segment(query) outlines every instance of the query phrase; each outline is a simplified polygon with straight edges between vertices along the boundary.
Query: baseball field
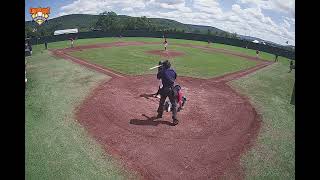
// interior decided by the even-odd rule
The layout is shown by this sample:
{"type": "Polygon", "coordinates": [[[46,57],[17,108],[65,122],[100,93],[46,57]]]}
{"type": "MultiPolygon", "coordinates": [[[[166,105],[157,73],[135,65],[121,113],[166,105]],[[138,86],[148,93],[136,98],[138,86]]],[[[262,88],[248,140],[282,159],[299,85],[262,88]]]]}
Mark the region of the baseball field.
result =
{"type": "Polygon", "coordinates": [[[205,42],[173,39],[169,39],[168,51],[163,51],[162,38],[124,38],[79,39],[75,41],[75,48],[69,48],[70,41],[63,41],[48,44],[49,50],[44,50],[44,45],[33,46],[33,56],[27,57],[26,116],[26,179],[258,179],[295,179],[295,126],[295,108],[290,102],[295,76],[294,71],[288,74],[289,60],[280,56],[278,62],[274,62],[274,55],[262,52],[257,59],[254,50],[213,43],[209,45],[205,42]],[[150,67],[157,65],[159,60],[169,59],[178,76],[177,83],[181,85],[187,98],[185,108],[178,113],[179,124],[173,127],[170,113],[165,113],[163,119],[155,119],[159,99],[150,96],[157,91],[158,82],[155,76],[156,70],[149,70],[150,67]]]}

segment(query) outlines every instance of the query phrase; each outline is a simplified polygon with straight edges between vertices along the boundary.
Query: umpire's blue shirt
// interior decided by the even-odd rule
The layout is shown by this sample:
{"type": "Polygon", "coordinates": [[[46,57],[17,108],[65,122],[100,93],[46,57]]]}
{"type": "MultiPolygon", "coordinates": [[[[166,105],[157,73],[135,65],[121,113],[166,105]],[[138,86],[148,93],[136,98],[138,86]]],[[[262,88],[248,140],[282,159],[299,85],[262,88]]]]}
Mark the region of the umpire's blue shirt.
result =
{"type": "Polygon", "coordinates": [[[163,87],[173,87],[174,83],[175,79],[176,81],[177,76],[176,72],[172,69],[165,69],[161,71],[157,74],[157,78],[162,80],[163,87]]]}

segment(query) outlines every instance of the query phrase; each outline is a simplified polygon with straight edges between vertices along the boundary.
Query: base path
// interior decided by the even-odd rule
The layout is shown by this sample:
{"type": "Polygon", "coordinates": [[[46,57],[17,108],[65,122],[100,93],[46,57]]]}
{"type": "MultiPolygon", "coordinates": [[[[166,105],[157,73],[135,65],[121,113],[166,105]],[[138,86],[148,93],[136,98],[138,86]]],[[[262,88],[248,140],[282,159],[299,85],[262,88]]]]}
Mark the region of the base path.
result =
{"type": "MultiPolygon", "coordinates": [[[[242,96],[225,83],[269,65],[271,62],[258,60],[259,64],[252,68],[210,79],[201,79],[186,77],[178,77],[177,81],[182,87],[187,98],[186,107],[177,115],[180,122],[177,126],[172,126],[171,113],[165,113],[162,119],[155,118],[159,100],[151,95],[157,91],[158,82],[154,75],[134,76],[123,75],[105,68],[105,73],[113,77],[110,81],[103,83],[92,92],[78,108],[76,112],[76,120],[85,127],[89,134],[101,144],[107,152],[119,160],[126,167],[139,173],[142,179],[219,179],[223,178],[230,179],[244,179],[244,174],[240,162],[240,158],[252,145],[257,137],[261,121],[259,116],[246,97],[242,96]]],[[[101,66],[83,64],[81,60],[67,54],[68,50],[56,50],[52,53],[102,72],[101,66]]]]}

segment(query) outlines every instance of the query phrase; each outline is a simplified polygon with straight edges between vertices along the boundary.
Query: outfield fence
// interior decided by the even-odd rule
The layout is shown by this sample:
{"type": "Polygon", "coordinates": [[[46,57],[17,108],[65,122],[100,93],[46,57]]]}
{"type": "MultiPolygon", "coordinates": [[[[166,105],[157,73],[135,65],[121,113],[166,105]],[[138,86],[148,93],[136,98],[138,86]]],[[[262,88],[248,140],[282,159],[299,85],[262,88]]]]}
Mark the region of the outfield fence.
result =
{"type": "MultiPolygon", "coordinates": [[[[295,51],[286,49],[268,44],[253,43],[253,42],[245,40],[230,38],[223,37],[210,35],[199,34],[176,32],[166,32],[165,37],[169,38],[191,40],[203,41],[207,42],[210,41],[213,43],[217,43],[246,48],[256,50],[273,54],[295,60],[295,51]]],[[[30,41],[33,45],[38,44],[42,44],[45,42],[49,43],[52,42],[63,41],[67,40],[71,38],[84,39],[93,38],[114,37],[118,37],[121,35],[123,37],[147,37],[162,38],[164,34],[162,31],[155,32],[145,31],[137,31],[132,30],[128,31],[124,31],[120,33],[119,32],[106,32],[98,31],[82,32],[75,34],[65,34],[53,36],[46,36],[39,38],[32,38],[30,41]]]]}

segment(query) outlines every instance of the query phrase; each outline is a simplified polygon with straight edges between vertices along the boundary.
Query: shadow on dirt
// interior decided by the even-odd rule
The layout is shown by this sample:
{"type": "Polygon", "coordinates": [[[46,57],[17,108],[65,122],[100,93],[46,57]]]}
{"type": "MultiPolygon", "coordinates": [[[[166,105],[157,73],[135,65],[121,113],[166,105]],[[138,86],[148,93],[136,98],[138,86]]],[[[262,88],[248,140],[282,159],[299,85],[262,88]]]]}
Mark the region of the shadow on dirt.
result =
{"type": "Polygon", "coordinates": [[[167,121],[154,121],[159,118],[155,117],[157,116],[148,117],[147,115],[143,114],[141,115],[147,118],[145,120],[141,119],[131,119],[129,123],[131,124],[138,125],[156,126],[160,124],[164,124],[166,125],[173,126],[175,125],[171,122],[167,121]]]}
{"type": "Polygon", "coordinates": [[[150,97],[155,98],[156,98],[155,95],[156,94],[149,94],[146,93],[142,94],[138,97],[143,97],[147,99],[152,98],[150,97]]]}

